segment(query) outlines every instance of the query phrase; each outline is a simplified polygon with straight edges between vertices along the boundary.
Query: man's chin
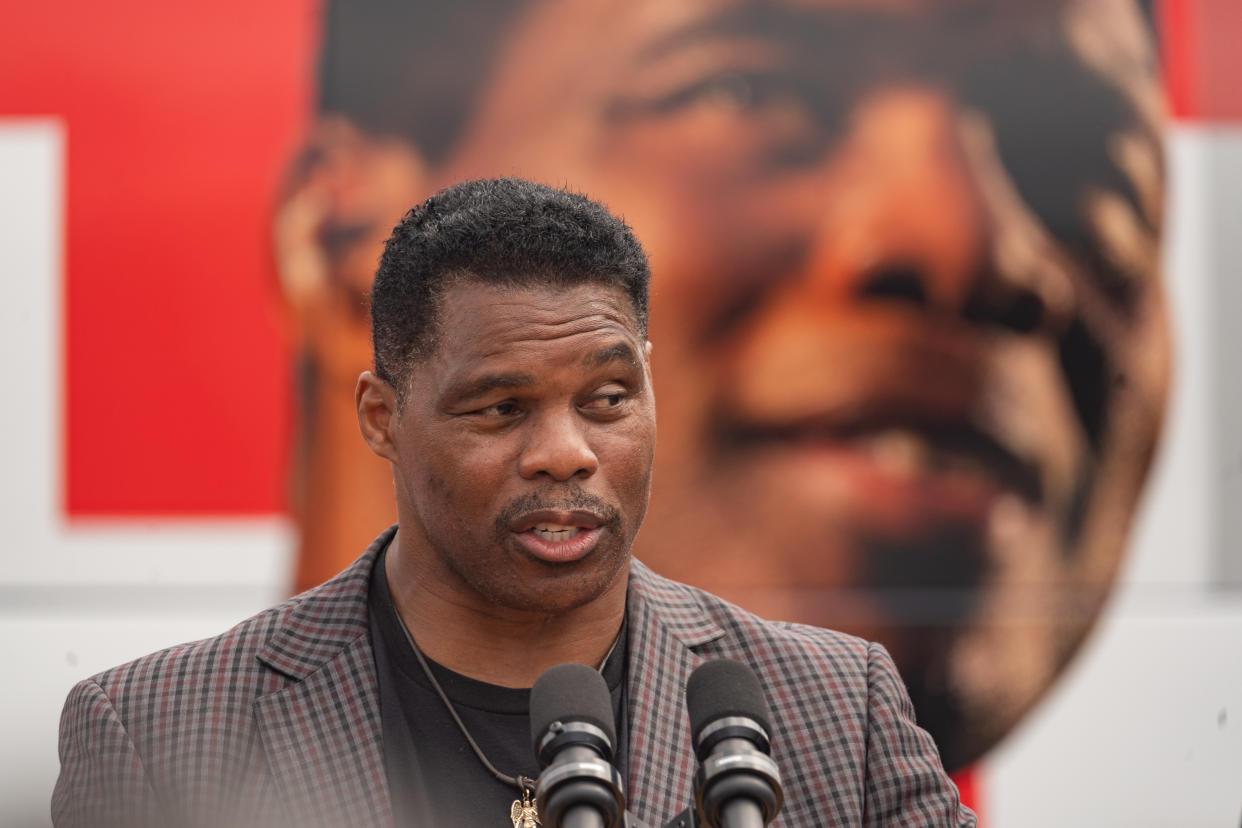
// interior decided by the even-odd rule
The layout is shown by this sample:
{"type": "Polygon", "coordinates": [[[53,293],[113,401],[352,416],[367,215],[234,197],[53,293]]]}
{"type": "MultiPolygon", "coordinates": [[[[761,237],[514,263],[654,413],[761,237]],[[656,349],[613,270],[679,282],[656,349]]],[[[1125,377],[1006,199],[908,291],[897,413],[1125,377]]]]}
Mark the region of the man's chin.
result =
{"type": "Polygon", "coordinates": [[[1045,516],[1026,525],[1027,530],[1000,540],[994,531],[980,535],[966,526],[945,526],[917,537],[872,536],[861,544],[859,592],[871,602],[871,624],[861,630],[845,618],[840,628],[884,643],[890,650],[910,692],[919,723],[933,735],[946,766],[953,771],[973,764],[1010,732],[1054,682],[1095,620],[1102,597],[1075,583],[1066,564],[1075,554],[1056,541],[1062,530],[1045,516]]]}
{"type": "Polygon", "coordinates": [[[890,634],[903,642],[901,656],[894,654],[913,702],[919,724],[934,737],[946,767],[952,771],[971,766],[1001,741],[1040,699],[1056,679],[1072,653],[1063,646],[1066,633],[1081,640],[1082,626],[1075,632],[1052,620],[1038,621],[1018,619],[1007,621],[976,621],[942,629],[928,628],[895,629],[890,634]]]}
{"type": "MultiPolygon", "coordinates": [[[[898,520],[887,519],[888,503],[871,510],[832,509],[813,519],[787,511],[783,520],[768,512],[766,525],[803,527],[803,532],[749,536],[702,540],[721,563],[701,567],[687,579],[762,616],[831,628],[886,645],[910,690],[919,723],[934,736],[947,766],[957,770],[977,760],[1011,729],[1048,688],[1095,617],[1093,612],[1071,612],[1054,598],[1066,593],[1067,560],[1074,558],[1059,541],[1063,526],[1030,503],[998,498],[999,520],[979,520],[977,510],[909,510],[898,520]]],[[[660,571],[662,561],[655,550],[641,552],[660,571]]]]}
{"type": "MultiPolygon", "coordinates": [[[[980,759],[1015,726],[1029,705],[1010,701],[1008,692],[1000,698],[979,698],[954,692],[948,671],[945,639],[954,637],[953,631],[942,631],[941,635],[931,634],[909,636],[912,640],[928,652],[934,662],[920,668],[899,665],[913,704],[919,725],[929,732],[938,747],[945,767],[951,772],[969,767],[980,759]],[[935,657],[938,650],[941,660],[935,657]]],[[[1046,689],[1044,684],[1023,694],[1031,704],[1046,689]]]]}
{"type": "Polygon", "coordinates": [[[629,559],[628,555],[607,549],[598,549],[585,558],[571,562],[559,563],[527,559],[523,561],[516,574],[502,583],[489,583],[478,591],[489,594],[493,604],[513,610],[547,616],[556,616],[571,612],[598,600],[624,580],[629,559]]]}

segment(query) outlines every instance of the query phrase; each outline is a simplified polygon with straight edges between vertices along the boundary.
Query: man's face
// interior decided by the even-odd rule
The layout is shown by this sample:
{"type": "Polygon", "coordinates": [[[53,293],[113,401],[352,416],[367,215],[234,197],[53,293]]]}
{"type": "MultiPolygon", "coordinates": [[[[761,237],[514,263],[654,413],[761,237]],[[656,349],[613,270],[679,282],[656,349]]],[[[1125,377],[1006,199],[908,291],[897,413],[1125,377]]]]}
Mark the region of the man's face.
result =
{"type": "Polygon", "coordinates": [[[1125,0],[1075,4],[804,2],[781,3],[547,0],[533,4],[506,43],[457,149],[410,193],[408,203],[460,178],[512,173],[581,189],[627,218],[649,252],[653,270],[651,330],[664,440],[656,462],[653,506],[636,553],[662,573],[708,587],[763,614],[841,628],[888,644],[949,767],[962,767],[1006,733],[1061,669],[1096,616],[1114,575],[1161,418],[1167,381],[1167,333],[1156,269],[1162,189],[1158,96],[1138,15],[1125,0]]]}
{"type": "Polygon", "coordinates": [[[395,473],[404,554],[415,556],[422,576],[452,589],[464,603],[558,614],[589,602],[624,579],[631,545],[647,508],[655,435],[655,412],[645,348],[628,298],[619,289],[590,285],[567,289],[500,289],[467,282],[447,290],[440,314],[442,335],[433,355],[415,365],[405,403],[394,419],[395,473]]]}
{"type": "Polygon", "coordinates": [[[1141,25],[1129,5],[866,3],[616,3],[611,9],[563,0],[538,4],[508,43],[471,128],[444,169],[449,178],[507,171],[582,188],[625,216],[647,246],[653,267],[652,331],[664,438],[656,466],[654,506],[636,552],[665,574],[707,586],[765,614],[842,627],[890,645],[951,767],[966,763],[999,738],[1038,697],[1088,629],[1111,581],[1156,433],[1165,391],[1165,333],[1157,270],[1161,152],[1148,106],[1157,92],[1143,62],[1141,25]]]}

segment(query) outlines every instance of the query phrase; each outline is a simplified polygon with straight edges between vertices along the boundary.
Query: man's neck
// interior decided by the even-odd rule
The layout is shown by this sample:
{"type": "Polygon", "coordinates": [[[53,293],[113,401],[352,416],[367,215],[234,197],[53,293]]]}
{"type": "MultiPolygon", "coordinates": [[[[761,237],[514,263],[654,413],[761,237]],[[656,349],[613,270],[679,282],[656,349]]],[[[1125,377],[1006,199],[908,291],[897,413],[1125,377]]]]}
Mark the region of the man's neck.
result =
{"type": "Polygon", "coordinates": [[[421,577],[409,555],[400,554],[400,532],[391,543],[384,560],[391,597],[399,615],[419,649],[428,658],[445,667],[479,681],[507,687],[530,687],[544,670],[559,663],[574,662],[599,667],[612,648],[623,621],[628,573],[624,572],[598,599],[565,613],[554,615],[523,611],[467,599],[438,579],[421,577]]]}

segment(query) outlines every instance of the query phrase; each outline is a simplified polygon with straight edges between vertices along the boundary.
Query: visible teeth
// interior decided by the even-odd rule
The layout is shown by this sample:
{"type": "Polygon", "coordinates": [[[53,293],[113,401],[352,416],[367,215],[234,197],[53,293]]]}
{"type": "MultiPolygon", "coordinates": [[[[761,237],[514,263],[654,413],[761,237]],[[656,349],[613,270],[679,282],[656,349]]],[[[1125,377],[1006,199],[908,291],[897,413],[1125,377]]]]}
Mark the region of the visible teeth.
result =
{"type": "Polygon", "coordinates": [[[863,437],[857,444],[868,452],[879,468],[893,475],[912,476],[928,472],[934,472],[981,476],[987,472],[984,462],[976,455],[961,448],[939,444],[917,434],[902,429],[890,428],[863,437]]]}
{"type": "Polygon", "coordinates": [[[578,533],[579,529],[576,527],[553,524],[539,524],[532,528],[538,536],[546,540],[556,542],[568,540],[573,537],[578,533]]]}
{"type": "Polygon", "coordinates": [[[910,433],[896,429],[889,429],[874,436],[868,441],[872,456],[880,466],[895,474],[911,474],[924,467],[928,459],[926,443],[910,433]]]}

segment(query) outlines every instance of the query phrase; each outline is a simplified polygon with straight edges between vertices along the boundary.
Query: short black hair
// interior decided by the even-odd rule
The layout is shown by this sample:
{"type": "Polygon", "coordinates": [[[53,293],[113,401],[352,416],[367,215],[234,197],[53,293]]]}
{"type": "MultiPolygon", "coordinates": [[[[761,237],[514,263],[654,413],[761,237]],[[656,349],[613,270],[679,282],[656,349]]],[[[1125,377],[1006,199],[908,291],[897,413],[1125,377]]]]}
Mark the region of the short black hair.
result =
{"type": "MultiPolygon", "coordinates": [[[[324,0],[318,59],[316,108],[320,115],[342,115],[368,133],[402,138],[414,144],[432,164],[445,160],[469,123],[482,91],[486,88],[504,43],[532,4],[529,0],[456,0],[450,3],[412,0],[324,0]]],[[[1136,0],[1150,26],[1153,22],[1153,0],[1136,0]]]]}
{"type": "Polygon", "coordinates": [[[370,296],[375,373],[394,388],[402,403],[412,366],[436,350],[440,303],[447,289],[465,281],[505,287],[570,287],[588,283],[621,289],[631,301],[640,335],[646,337],[650,272],[646,255],[627,223],[587,196],[516,178],[465,181],[437,193],[405,215],[385,244],[370,296]]]}
{"type": "Polygon", "coordinates": [[[459,0],[450,3],[407,0],[325,0],[319,53],[316,103],[319,114],[341,114],[368,133],[403,138],[415,144],[432,164],[447,156],[468,122],[505,39],[513,32],[516,20],[529,4],[528,0],[459,0]]]}

